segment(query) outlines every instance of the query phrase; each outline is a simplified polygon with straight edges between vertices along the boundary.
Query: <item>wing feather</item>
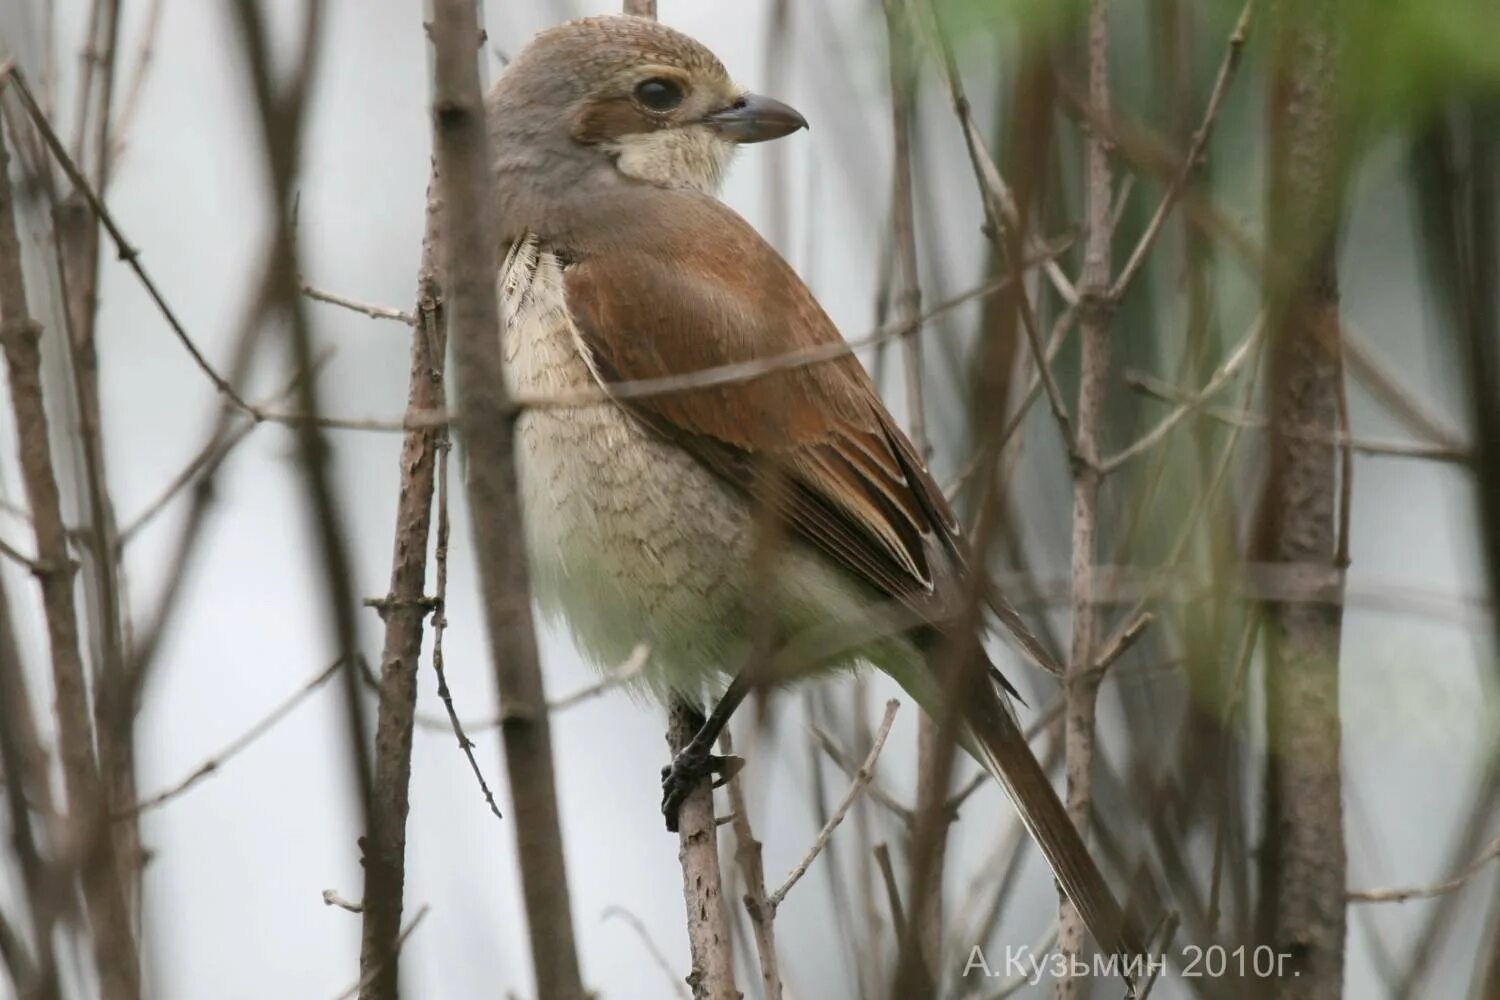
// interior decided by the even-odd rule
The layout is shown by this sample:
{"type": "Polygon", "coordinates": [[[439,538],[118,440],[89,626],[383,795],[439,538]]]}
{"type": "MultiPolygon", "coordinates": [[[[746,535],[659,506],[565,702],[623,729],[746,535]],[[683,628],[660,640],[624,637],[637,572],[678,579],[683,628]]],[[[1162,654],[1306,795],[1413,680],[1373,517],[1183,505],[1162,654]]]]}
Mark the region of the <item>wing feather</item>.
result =
{"type": "MultiPolygon", "coordinates": [[[[776,370],[737,382],[620,400],[648,426],[681,445],[717,474],[754,496],[770,495],[793,531],[885,595],[924,603],[951,570],[933,563],[958,556],[956,528],[949,506],[883,404],[864,370],[851,355],[803,366],[776,370]],[[789,480],[788,488],[767,491],[767,470],[775,468],[789,480]]],[[[568,310],[602,385],[680,375],[841,342],[841,336],[804,284],[746,222],[714,199],[678,195],[667,219],[658,211],[648,227],[629,211],[599,222],[614,235],[606,248],[576,254],[565,276],[568,310]]]]}

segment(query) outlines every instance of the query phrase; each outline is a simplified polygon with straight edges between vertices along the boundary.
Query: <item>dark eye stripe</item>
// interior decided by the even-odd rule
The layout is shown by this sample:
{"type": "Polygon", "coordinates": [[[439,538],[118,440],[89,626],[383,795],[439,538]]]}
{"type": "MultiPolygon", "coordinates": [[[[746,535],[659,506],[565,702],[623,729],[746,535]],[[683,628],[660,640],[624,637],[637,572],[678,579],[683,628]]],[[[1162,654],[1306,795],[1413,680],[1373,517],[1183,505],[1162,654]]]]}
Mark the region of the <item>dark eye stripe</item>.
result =
{"type": "Polygon", "coordinates": [[[673,81],[661,78],[653,78],[642,82],[635,88],[635,95],[638,101],[649,110],[657,112],[665,112],[673,110],[681,104],[685,96],[680,85],[673,81]]]}

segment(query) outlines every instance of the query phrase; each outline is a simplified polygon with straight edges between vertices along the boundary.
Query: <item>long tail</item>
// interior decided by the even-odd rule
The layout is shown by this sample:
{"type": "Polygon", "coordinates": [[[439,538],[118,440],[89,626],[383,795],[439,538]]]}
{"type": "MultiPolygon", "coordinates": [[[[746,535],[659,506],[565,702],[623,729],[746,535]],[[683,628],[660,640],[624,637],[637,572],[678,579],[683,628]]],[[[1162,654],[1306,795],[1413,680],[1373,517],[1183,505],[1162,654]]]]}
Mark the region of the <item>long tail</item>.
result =
{"type": "Polygon", "coordinates": [[[1041,850],[1063,892],[1075,906],[1092,936],[1104,951],[1127,958],[1145,954],[1139,934],[1119,906],[1113,894],[998,690],[985,682],[982,696],[971,701],[965,714],[972,747],[966,747],[1005,788],[1029,834],[1041,850]]]}
{"type": "MultiPolygon", "coordinates": [[[[1031,838],[1036,842],[1061,888],[1077,910],[1101,949],[1126,959],[1145,955],[1140,934],[1123,912],[1020,729],[1001,691],[986,677],[974,684],[975,696],[965,699],[963,717],[965,728],[958,741],[1006,790],[1031,838]]],[[[942,698],[936,674],[922,658],[895,657],[899,661],[880,664],[933,718],[941,718],[942,698]]],[[[983,666],[992,672],[985,657],[983,666]]]]}

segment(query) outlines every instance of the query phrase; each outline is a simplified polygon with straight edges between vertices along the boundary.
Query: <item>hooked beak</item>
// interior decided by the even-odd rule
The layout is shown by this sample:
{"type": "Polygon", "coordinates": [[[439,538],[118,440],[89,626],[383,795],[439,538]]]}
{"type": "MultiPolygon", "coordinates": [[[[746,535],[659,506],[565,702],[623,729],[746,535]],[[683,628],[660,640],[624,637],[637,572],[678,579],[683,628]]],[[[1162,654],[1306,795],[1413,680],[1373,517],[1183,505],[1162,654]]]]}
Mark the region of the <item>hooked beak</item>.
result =
{"type": "Polygon", "coordinates": [[[786,104],[761,95],[746,93],[728,108],[705,115],[703,122],[729,140],[743,144],[760,142],[777,139],[810,126],[801,114],[786,104]]]}

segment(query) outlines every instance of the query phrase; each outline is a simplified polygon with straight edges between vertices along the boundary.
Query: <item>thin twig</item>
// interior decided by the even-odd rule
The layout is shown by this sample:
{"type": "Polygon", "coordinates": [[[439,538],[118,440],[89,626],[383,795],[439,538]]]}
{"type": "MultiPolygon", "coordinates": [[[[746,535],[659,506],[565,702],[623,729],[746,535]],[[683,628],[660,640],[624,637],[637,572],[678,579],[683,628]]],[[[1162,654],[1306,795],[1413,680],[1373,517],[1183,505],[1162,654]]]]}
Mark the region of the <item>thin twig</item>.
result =
{"type": "MultiPolygon", "coordinates": [[[[902,337],[905,326],[896,322],[855,340],[806,348],[742,362],[729,363],[669,376],[612,383],[609,388],[591,387],[552,393],[517,393],[503,403],[503,413],[514,413],[529,409],[573,408],[598,405],[602,402],[646,399],[685,391],[745,383],[781,372],[830,362],[902,337]]],[[[409,410],[401,419],[347,418],[275,410],[260,406],[250,406],[244,411],[255,420],[295,427],[310,426],[339,430],[393,433],[444,426],[452,422],[453,414],[446,409],[409,410]]],[[[997,294],[1010,286],[1013,276],[1007,275],[965,291],[922,313],[919,325],[924,329],[930,319],[978,299],[997,294]]],[[[1026,268],[1065,251],[1069,244],[1062,240],[1041,252],[1046,256],[1027,260],[1026,268]]]]}
{"type": "Polygon", "coordinates": [[[20,68],[15,66],[10,73],[24,107],[48,147],[75,187],[86,199],[91,209],[109,234],[116,248],[118,257],[130,267],[182,345],[202,372],[207,376],[217,392],[237,408],[253,415],[255,411],[217,371],[206,359],[141,263],[139,251],[132,247],[119,225],[79,168],[67,152],[30,89],[20,68]]]}
{"type": "Polygon", "coordinates": [[[788,875],[779,887],[769,895],[768,902],[773,911],[779,906],[793,886],[801,879],[813,862],[826,846],[830,838],[862,791],[872,779],[874,767],[891,729],[900,703],[893,699],[887,702],[884,716],[875,736],[871,749],[838,806],[818,834],[809,850],[788,875]]]}
{"type": "Polygon", "coordinates": [[[333,889],[324,889],[321,896],[325,905],[339,908],[349,912],[358,914],[363,912],[362,904],[349,900],[333,889]]]}
{"type": "Polygon", "coordinates": [[[370,318],[393,320],[412,327],[416,322],[415,316],[395,308],[364,303],[316,288],[304,282],[300,286],[301,294],[312,300],[336,306],[365,315],[370,318]]]}
{"type": "Polygon", "coordinates": [[[601,679],[560,697],[547,701],[548,712],[559,712],[590,700],[621,686],[641,675],[650,660],[651,647],[644,642],[635,646],[625,661],[605,674],[601,679]]]}
{"type": "Polygon", "coordinates": [[[1436,883],[1398,888],[1351,890],[1347,892],[1346,899],[1352,903],[1400,903],[1415,899],[1430,899],[1460,888],[1477,875],[1492,861],[1500,857],[1500,837],[1496,837],[1471,861],[1453,877],[1436,883]]]}
{"type": "Polygon", "coordinates": [[[1201,390],[1177,406],[1147,432],[1130,445],[1100,462],[1100,473],[1108,475],[1133,458],[1145,453],[1163,439],[1185,416],[1212,397],[1232,378],[1251,355],[1264,327],[1263,318],[1257,318],[1239,345],[1212,374],[1201,390]]]}
{"type": "Polygon", "coordinates": [[[229,762],[274,728],[305,700],[335,676],[342,664],[342,660],[336,660],[308,681],[275,707],[264,717],[203,762],[186,776],[167,788],[142,800],[125,812],[112,817],[117,821],[129,818],[159,807],[179,797],[200,782],[215,774],[229,762]]]}
{"type": "MultiPolygon", "coordinates": [[[[135,1000],[140,994],[139,961],[115,843],[105,817],[108,809],[94,748],[95,736],[79,632],[72,567],[53,457],[41,367],[41,325],[30,316],[4,130],[0,127],[0,304],[0,342],[6,362],[22,480],[31,512],[38,562],[49,570],[38,577],[51,656],[59,745],[70,819],[83,845],[78,870],[92,930],[100,993],[104,1000],[135,1000]]],[[[9,80],[21,88],[20,71],[12,67],[9,80]]]]}
{"type": "Polygon", "coordinates": [[[155,47],[165,0],[151,0],[141,35],[134,67],[126,88],[126,95],[114,123],[113,130],[108,142],[110,160],[117,161],[126,146],[126,135],[138,109],[146,80],[153,62],[155,47]]]}
{"type": "MultiPolygon", "coordinates": [[[[430,907],[424,904],[414,915],[411,920],[395,939],[393,949],[386,957],[386,963],[394,962],[405,942],[429,912],[430,907]]],[[[382,974],[386,966],[382,964],[365,972],[358,981],[340,994],[334,1000],[348,1000],[360,994],[376,978],[382,974]]]]}
{"type": "MultiPolygon", "coordinates": [[[[245,420],[232,430],[220,424],[215,426],[208,439],[177,475],[173,477],[155,498],[144,506],[142,510],[117,533],[116,546],[122,550],[139,532],[168,506],[181,492],[218,468],[228,456],[260,424],[253,420],[245,420]]],[[[290,395],[296,391],[302,379],[315,377],[332,355],[331,349],[319,355],[312,371],[298,374],[263,405],[268,406],[290,395]]]]}
{"type": "Polygon", "coordinates": [[[617,917],[625,921],[636,933],[654,964],[666,974],[674,992],[682,1000],[691,1000],[691,995],[684,981],[677,976],[667,959],[656,944],[644,922],[632,912],[620,906],[609,906],[604,911],[601,920],[617,917]]]}
{"type": "MultiPolygon", "coordinates": [[[[744,905],[751,924],[761,975],[763,1000],[782,1000],[782,984],[774,930],[776,913],[766,893],[762,846],[751,827],[742,770],[728,781],[728,792],[732,811],[731,823],[736,843],[735,858],[745,883],[744,905]]],[[[732,737],[727,726],[721,734],[722,753],[727,757],[734,754],[732,737]]]]}
{"type": "MultiPolygon", "coordinates": [[[[831,735],[822,727],[814,725],[809,728],[814,742],[850,780],[855,779],[859,772],[858,766],[831,735]]],[[[915,814],[912,808],[900,802],[871,776],[866,785],[866,795],[890,811],[908,827],[913,822],[915,814]]]]}
{"type": "MultiPolygon", "coordinates": [[[[1332,432],[1310,427],[1288,426],[1283,431],[1290,438],[1337,446],[1347,445],[1354,452],[1370,455],[1470,465],[1474,460],[1473,452],[1469,448],[1433,443],[1383,440],[1351,436],[1341,431],[1332,432]]],[[[1144,373],[1126,372],[1125,383],[1135,389],[1174,403],[1190,405],[1196,397],[1195,393],[1172,386],[1144,373]]],[[[1262,431],[1269,430],[1269,418],[1246,410],[1227,407],[1201,406],[1199,411],[1204,416],[1234,428],[1262,431]]]]}
{"type": "Polygon", "coordinates": [[[1355,326],[1345,319],[1341,326],[1342,353],[1348,370],[1390,413],[1414,434],[1455,451],[1467,450],[1462,432],[1452,425],[1451,421],[1404,383],[1400,372],[1355,326]]]}
{"type": "MultiPolygon", "coordinates": [[[[642,674],[650,660],[650,647],[646,644],[638,644],[621,664],[607,671],[602,678],[556,698],[549,698],[546,704],[547,712],[554,713],[567,710],[628,684],[642,674]]],[[[418,712],[415,724],[422,729],[447,733],[453,732],[452,718],[445,714],[442,718],[418,712]]],[[[461,721],[461,729],[468,734],[499,728],[505,721],[503,714],[496,714],[486,718],[461,721]]],[[[434,624],[435,655],[437,638],[440,631],[446,628],[446,617],[440,614],[434,624]]],[[[368,686],[374,688],[377,682],[372,675],[366,679],[368,686]]],[[[440,679],[440,689],[446,690],[446,684],[440,679]]],[[[435,598],[434,603],[440,606],[442,602],[435,598]]],[[[440,479],[440,495],[443,490],[440,479]]]]}
{"type": "Polygon", "coordinates": [[[1232,78],[1241,60],[1253,10],[1254,0],[1247,1],[1229,37],[1226,51],[1211,91],[1201,124],[1192,136],[1187,155],[1176,175],[1172,178],[1146,227],[1126,263],[1121,269],[1109,291],[1109,298],[1118,302],[1145,261],[1168,216],[1200,164],[1232,78]]]}

